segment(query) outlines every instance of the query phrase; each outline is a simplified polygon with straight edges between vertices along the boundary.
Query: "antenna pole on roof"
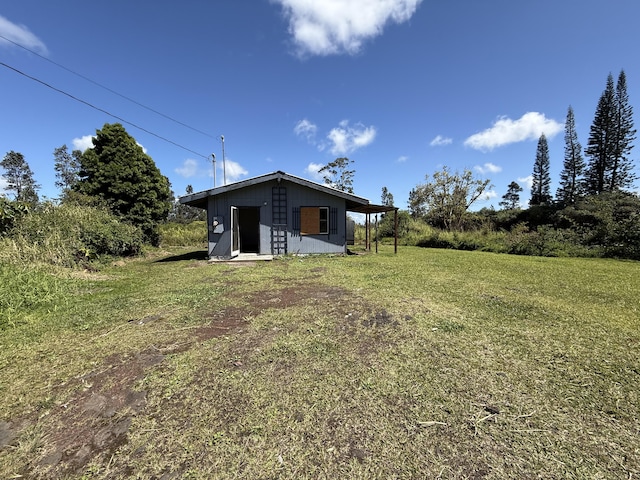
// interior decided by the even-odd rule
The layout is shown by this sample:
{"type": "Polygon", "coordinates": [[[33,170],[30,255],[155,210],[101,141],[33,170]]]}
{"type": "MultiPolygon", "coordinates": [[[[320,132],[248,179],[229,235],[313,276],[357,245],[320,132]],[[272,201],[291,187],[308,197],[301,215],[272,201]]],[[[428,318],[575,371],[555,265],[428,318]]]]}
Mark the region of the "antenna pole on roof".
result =
{"type": "Polygon", "coordinates": [[[213,187],[216,188],[216,157],[214,153],[212,153],[213,172],[213,187]]]}
{"type": "Polygon", "coordinates": [[[227,184],[226,179],[226,162],[224,144],[224,135],[222,135],[220,136],[222,145],[223,163],[223,180],[225,186],[227,184]]]}

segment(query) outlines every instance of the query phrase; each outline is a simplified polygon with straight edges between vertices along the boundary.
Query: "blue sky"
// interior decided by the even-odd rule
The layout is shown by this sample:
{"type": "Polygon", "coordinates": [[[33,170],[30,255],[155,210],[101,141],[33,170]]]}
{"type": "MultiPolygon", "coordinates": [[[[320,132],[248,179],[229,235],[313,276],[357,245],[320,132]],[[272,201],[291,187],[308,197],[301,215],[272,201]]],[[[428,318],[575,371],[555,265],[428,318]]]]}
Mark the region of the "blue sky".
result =
{"type": "Polygon", "coordinates": [[[217,186],[223,183],[221,134],[224,138],[227,183],[279,170],[316,181],[319,167],[343,155],[353,160],[355,193],[379,204],[382,186],[394,195],[396,205],[405,209],[409,191],[445,165],[452,170],[472,169],[479,178],[490,178],[494,188],[478,207],[497,205],[512,180],[526,187],[521,199],[528,200],[527,180],[532,172],[537,140],[542,132],[548,136],[554,194],[564,155],[563,126],[569,104],[573,106],[580,143],[585,147],[595,109],[609,73],[626,72],[631,105],[640,101],[640,65],[638,61],[640,3],[636,0],[445,0],[253,0],[214,2],[199,0],[140,2],[113,0],[108,2],[23,0],[0,5],[0,36],[0,66],[0,156],[11,150],[23,153],[42,188],[40,194],[55,199],[53,150],[65,143],[71,149],[88,147],[91,136],[106,123],[121,122],[170,180],[175,194],[183,194],[188,183],[197,191],[213,187],[211,153],[217,155],[217,186]]]}

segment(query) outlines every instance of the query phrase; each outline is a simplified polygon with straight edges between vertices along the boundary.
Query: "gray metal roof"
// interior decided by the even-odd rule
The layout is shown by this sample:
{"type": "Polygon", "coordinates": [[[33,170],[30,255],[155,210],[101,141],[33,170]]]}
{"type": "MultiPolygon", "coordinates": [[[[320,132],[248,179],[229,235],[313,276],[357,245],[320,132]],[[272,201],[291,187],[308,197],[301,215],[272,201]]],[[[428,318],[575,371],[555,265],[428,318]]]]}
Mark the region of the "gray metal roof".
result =
{"type": "Polygon", "coordinates": [[[320,184],[280,171],[270,173],[218,187],[184,196],[179,198],[180,203],[183,204],[205,209],[207,208],[207,198],[251,186],[275,180],[278,181],[284,180],[323,192],[346,200],[347,210],[356,211],[361,208],[369,205],[369,200],[331,187],[326,185],[320,184]]]}

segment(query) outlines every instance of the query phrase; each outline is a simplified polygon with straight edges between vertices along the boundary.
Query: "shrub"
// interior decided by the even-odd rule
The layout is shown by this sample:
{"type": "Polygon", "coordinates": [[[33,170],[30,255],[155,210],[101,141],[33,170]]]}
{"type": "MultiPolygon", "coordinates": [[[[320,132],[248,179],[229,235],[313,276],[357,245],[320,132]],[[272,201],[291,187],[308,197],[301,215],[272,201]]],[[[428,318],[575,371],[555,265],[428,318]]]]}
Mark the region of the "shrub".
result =
{"type": "Polygon", "coordinates": [[[19,222],[20,218],[29,212],[29,206],[27,203],[15,201],[11,201],[4,197],[0,197],[0,236],[10,230],[19,222]]]}
{"type": "MultiPolygon", "coordinates": [[[[394,231],[395,223],[394,212],[387,212],[382,217],[378,224],[378,235],[380,238],[389,237],[394,237],[394,231]]],[[[403,237],[407,235],[409,231],[411,218],[408,211],[404,210],[398,210],[398,238],[403,237]]]]}
{"type": "Polygon", "coordinates": [[[138,228],[121,222],[112,214],[104,209],[93,207],[74,205],[57,206],[46,203],[36,210],[23,216],[19,224],[15,225],[0,245],[0,258],[13,263],[43,263],[67,267],[79,265],[86,266],[87,262],[102,256],[128,256],[140,253],[143,245],[142,234],[138,228]]]}

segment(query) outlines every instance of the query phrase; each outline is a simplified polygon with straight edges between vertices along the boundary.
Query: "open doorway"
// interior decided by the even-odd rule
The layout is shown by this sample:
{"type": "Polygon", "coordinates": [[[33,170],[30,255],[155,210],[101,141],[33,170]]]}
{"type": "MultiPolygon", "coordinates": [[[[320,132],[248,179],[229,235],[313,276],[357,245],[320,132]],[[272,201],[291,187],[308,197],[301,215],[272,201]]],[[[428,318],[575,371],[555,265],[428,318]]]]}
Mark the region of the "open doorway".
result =
{"type": "Polygon", "coordinates": [[[239,253],[260,253],[260,207],[237,207],[236,211],[238,226],[237,232],[239,243],[239,253]]]}

